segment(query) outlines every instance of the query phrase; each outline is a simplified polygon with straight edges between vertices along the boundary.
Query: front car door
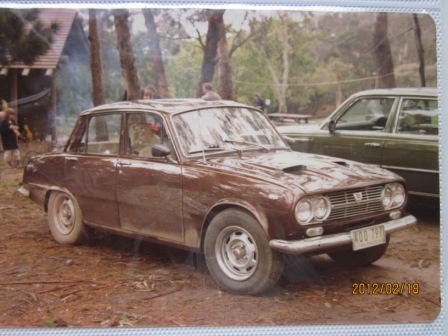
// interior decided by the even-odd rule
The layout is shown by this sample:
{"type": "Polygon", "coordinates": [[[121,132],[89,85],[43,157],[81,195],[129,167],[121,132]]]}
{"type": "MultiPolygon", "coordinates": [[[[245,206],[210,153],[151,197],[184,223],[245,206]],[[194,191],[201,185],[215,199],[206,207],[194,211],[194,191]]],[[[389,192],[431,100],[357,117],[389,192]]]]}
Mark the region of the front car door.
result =
{"type": "Polygon", "coordinates": [[[118,162],[117,195],[121,226],[123,230],[137,234],[145,235],[175,243],[182,243],[184,239],[182,209],[182,171],[173,148],[171,139],[161,115],[148,112],[130,112],[125,114],[125,152],[118,162]],[[151,147],[156,144],[163,144],[171,150],[170,158],[153,157],[151,147]]]}
{"type": "Polygon", "coordinates": [[[310,140],[310,147],[309,152],[322,154],[337,157],[358,161],[366,163],[380,164],[383,148],[385,143],[384,138],[388,130],[390,123],[389,119],[396,104],[396,99],[392,97],[362,97],[353,101],[332,120],[335,122],[335,130],[332,134],[328,130],[317,132],[310,140]]]}

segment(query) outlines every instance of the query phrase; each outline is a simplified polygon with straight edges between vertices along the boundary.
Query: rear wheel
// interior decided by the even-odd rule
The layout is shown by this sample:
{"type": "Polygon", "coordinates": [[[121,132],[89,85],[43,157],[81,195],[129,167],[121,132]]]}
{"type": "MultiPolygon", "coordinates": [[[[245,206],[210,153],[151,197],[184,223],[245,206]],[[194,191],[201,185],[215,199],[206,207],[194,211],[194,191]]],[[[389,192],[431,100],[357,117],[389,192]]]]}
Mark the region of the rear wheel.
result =
{"type": "Polygon", "coordinates": [[[240,210],[228,209],[218,214],[212,221],[206,233],[204,245],[204,251],[208,270],[218,285],[227,291],[244,294],[258,294],[271,288],[276,284],[283,271],[283,256],[270,248],[268,238],[257,221],[250,215],[240,210]]]}
{"type": "Polygon", "coordinates": [[[87,234],[80,209],[75,199],[66,193],[62,192],[52,192],[49,199],[48,210],[48,215],[49,227],[53,237],[58,242],[64,244],[76,244],[81,242],[87,238],[87,234]]]}
{"type": "Polygon", "coordinates": [[[333,260],[343,265],[348,266],[366,266],[376,261],[382,257],[386,251],[388,247],[390,236],[388,235],[386,239],[386,243],[368,248],[363,249],[355,251],[350,248],[342,249],[328,254],[333,260]]]}

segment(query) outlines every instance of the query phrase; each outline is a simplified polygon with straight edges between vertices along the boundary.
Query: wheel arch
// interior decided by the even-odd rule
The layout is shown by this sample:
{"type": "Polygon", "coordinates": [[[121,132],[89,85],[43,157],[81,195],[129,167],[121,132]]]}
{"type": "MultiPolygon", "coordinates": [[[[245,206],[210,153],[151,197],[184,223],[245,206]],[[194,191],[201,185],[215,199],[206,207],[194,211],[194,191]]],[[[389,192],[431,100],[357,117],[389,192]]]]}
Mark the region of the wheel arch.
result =
{"type": "Polygon", "coordinates": [[[47,189],[46,193],[45,191],[44,206],[45,212],[48,212],[48,208],[50,197],[53,192],[62,192],[67,194],[78,203],[77,199],[76,198],[70,191],[65,188],[62,188],[54,186],[47,189]]]}
{"type": "Polygon", "coordinates": [[[200,252],[203,253],[204,251],[204,242],[206,233],[210,224],[215,217],[220,213],[224,211],[229,209],[233,209],[241,211],[249,215],[256,220],[261,227],[265,233],[267,237],[269,237],[268,230],[268,221],[264,213],[262,213],[255,208],[247,204],[243,204],[235,202],[228,201],[217,204],[211,208],[206,217],[203,224],[200,239],[200,252]]]}

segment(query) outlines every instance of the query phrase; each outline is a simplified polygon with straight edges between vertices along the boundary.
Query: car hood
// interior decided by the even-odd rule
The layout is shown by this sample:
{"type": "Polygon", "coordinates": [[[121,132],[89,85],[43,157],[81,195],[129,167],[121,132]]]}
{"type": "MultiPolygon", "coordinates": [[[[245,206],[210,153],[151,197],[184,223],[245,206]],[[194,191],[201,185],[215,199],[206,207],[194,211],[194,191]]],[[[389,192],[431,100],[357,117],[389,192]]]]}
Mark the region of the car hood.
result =
{"type": "Polygon", "coordinates": [[[244,153],[242,157],[211,158],[206,161],[214,167],[233,171],[234,173],[246,174],[259,179],[269,180],[272,183],[277,183],[286,186],[294,186],[298,187],[307,193],[322,190],[332,190],[342,188],[354,188],[377,183],[383,183],[392,179],[397,180],[402,180],[396,174],[381,168],[375,165],[365,164],[333,157],[289,151],[284,152],[274,152],[255,155],[252,153],[244,153]]]}

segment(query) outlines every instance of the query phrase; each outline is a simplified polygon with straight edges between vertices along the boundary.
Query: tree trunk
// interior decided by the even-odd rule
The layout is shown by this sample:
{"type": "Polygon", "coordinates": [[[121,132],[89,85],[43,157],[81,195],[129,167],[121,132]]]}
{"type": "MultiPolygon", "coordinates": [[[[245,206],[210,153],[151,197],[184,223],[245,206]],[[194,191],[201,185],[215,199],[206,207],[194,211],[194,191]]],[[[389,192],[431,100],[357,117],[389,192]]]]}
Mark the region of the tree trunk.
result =
{"type": "Polygon", "coordinates": [[[96,106],[104,104],[103,86],[102,77],[102,70],[101,53],[97,22],[96,13],[96,9],[89,9],[89,30],[90,52],[90,61],[92,81],[92,94],[93,102],[94,106],[96,106]]]}
{"type": "Polygon", "coordinates": [[[208,29],[207,33],[206,42],[203,47],[204,51],[204,56],[202,64],[200,81],[198,84],[197,93],[197,97],[201,97],[203,95],[202,88],[202,83],[208,82],[212,82],[214,76],[215,68],[217,60],[217,56],[218,42],[220,38],[220,26],[219,22],[223,20],[224,10],[211,10],[208,19],[208,29]]]}
{"type": "Polygon", "coordinates": [[[286,99],[284,94],[284,89],[283,89],[279,79],[274,68],[267,58],[266,56],[267,67],[272,77],[273,81],[275,84],[275,90],[276,90],[279,102],[279,108],[277,112],[282,113],[287,113],[287,106],[286,99]]]}
{"type": "Polygon", "coordinates": [[[282,84],[280,87],[279,108],[279,113],[286,113],[288,112],[286,96],[286,92],[288,88],[289,74],[290,70],[289,59],[289,55],[291,48],[289,41],[289,37],[288,26],[283,26],[283,35],[284,39],[283,48],[283,55],[282,53],[283,65],[282,84]]]}
{"type": "Polygon", "coordinates": [[[419,60],[419,69],[420,83],[422,87],[426,87],[425,70],[425,63],[424,50],[422,42],[421,33],[419,22],[417,15],[418,14],[413,14],[414,32],[417,49],[418,56],[419,60]]]}
{"type": "Polygon", "coordinates": [[[160,41],[155,22],[154,17],[153,10],[149,9],[143,9],[143,14],[145,19],[145,23],[148,31],[149,40],[149,44],[151,55],[152,64],[155,76],[156,89],[158,93],[161,97],[165,98],[169,97],[169,92],[165,72],[160,45],[160,41]]]}
{"type": "Polygon", "coordinates": [[[217,54],[218,56],[218,92],[222,99],[235,101],[236,99],[231,67],[229,51],[226,36],[226,29],[222,16],[220,21],[218,18],[217,23],[219,27],[219,32],[220,38],[218,42],[217,54]]]}
{"type": "Polygon", "coordinates": [[[141,98],[141,93],[139,79],[137,71],[135,67],[135,59],[130,40],[130,33],[128,23],[129,12],[126,10],[113,10],[114,22],[117,38],[117,47],[119,52],[121,69],[122,69],[122,74],[125,82],[127,93],[127,100],[135,100],[141,98]]]}
{"type": "Polygon", "coordinates": [[[374,48],[374,57],[377,65],[378,87],[383,88],[392,88],[396,86],[393,61],[389,42],[387,34],[388,27],[387,18],[387,13],[374,13],[374,34],[373,38],[374,48]]]}
{"type": "MultiPolygon", "coordinates": [[[[287,101],[286,96],[286,92],[288,88],[289,74],[290,70],[289,61],[289,53],[291,49],[289,42],[289,38],[288,29],[285,25],[282,30],[283,45],[282,56],[282,69],[281,78],[277,75],[277,71],[275,70],[273,65],[269,61],[269,59],[265,50],[262,51],[265,55],[265,59],[267,63],[267,67],[270,73],[275,84],[275,89],[277,93],[279,104],[278,113],[288,113],[287,101]]],[[[262,46],[259,47],[263,48],[262,46]]]]}

